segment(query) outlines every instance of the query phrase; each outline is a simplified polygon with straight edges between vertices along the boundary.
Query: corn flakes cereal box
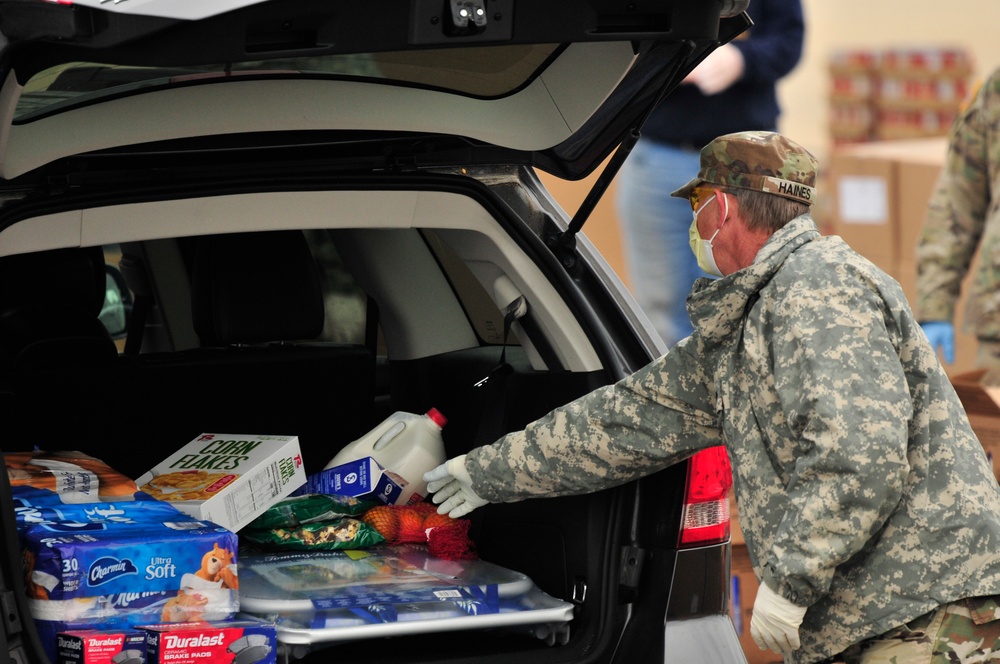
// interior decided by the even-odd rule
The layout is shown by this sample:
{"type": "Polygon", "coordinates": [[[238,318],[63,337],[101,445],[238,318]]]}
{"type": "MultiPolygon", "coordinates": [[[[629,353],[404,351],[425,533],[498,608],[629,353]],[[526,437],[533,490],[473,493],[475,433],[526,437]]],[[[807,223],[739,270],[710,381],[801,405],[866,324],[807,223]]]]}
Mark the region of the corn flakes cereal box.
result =
{"type": "Polygon", "coordinates": [[[140,490],[174,505],[182,511],[196,518],[208,520],[237,532],[271,506],[305,483],[306,479],[298,438],[294,436],[256,436],[229,434],[205,433],[193,440],[136,480],[140,490]]]}

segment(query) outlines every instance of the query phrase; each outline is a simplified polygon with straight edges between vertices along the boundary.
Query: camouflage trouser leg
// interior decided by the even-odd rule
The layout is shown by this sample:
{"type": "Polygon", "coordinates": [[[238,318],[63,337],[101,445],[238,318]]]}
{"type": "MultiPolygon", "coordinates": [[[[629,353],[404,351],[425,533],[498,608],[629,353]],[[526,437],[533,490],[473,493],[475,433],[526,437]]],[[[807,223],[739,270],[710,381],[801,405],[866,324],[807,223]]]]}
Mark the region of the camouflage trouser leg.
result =
{"type": "Polygon", "coordinates": [[[978,664],[987,662],[1000,663],[1000,596],[962,600],[945,605],[934,611],[862,644],[858,651],[843,660],[848,664],[978,664]]]}

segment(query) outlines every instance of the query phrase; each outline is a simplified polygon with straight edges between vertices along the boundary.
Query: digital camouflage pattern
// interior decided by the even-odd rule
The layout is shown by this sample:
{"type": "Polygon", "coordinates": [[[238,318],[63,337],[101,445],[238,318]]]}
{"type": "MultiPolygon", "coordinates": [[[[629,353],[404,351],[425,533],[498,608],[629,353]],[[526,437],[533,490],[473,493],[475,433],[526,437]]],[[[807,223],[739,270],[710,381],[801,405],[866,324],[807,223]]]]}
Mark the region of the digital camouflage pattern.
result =
{"type": "Polygon", "coordinates": [[[948,152],[942,172],[929,204],[923,230],[917,248],[917,300],[915,308],[920,321],[953,321],[962,282],[978,250],[981,259],[973,276],[963,328],[980,338],[1000,340],[1000,68],[981,86],[976,96],[951,129],[948,152]]]}
{"type": "Polygon", "coordinates": [[[966,599],[947,604],[932,612],[920,617],[850,650],[843,659],[844,664],[911,664],[917,662],[932,664],[970,664],[1000,661],[1000,608],[997,597],[966,599]]]}
{"type": "Polygon", "coordinates": [[[800,630],[801,647],[785,661],[817,662],[959,598],[1000,594],[1000,490],[952,386],[913,316],[898,284],[836,237],[821,237],[810,215],[802,215],[774,234],[759,252],[753,264],[721,279],[696,281],[687,302],[695,332],[663,356],[618,383],[598,389],[488,446],[473,449],[465,459],[477,495],[494,502],[588,492],[631,481],[659,470],[709,446],[726,444],[731,459],[742,528],[757,578],[794,603],[809,607],[800,630]]]}
{"type": "Polygon", "coordinates": [[[769,193],[811,205],[815,197],[815,185],[817,170],[817,161],[805,148],[778,133],[763,131],[748,131],[724,135],[715,139],[700,151],[700,169],[696,177],[670,195],[687,199],[693,189],[703,183],[716,186],[739,188],[769,193]]]}

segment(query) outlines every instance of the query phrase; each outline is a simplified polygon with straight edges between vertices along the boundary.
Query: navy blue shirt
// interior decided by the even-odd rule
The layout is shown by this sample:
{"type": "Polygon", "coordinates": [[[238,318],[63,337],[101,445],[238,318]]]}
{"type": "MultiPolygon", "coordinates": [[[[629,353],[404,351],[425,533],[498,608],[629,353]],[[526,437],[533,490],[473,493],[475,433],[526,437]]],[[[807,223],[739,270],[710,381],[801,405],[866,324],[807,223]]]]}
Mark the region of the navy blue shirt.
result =
{"type": "Polygon", "coordinates": [[[803,12],[800,0],[752,0],[747,11],[754,24],[746,32],[731,43],[742,52],[746,67],[741,78],[723,92],[709,96],[703,95],[695,85],[681,84],[651,113],[641,130],[641,137],[669,144],[690,146],[699,149],[718,136],[733,132],[755,130],[775,130],[779,113],[775,83],[794,68],[801,58],[804,36],[803,12]]]}

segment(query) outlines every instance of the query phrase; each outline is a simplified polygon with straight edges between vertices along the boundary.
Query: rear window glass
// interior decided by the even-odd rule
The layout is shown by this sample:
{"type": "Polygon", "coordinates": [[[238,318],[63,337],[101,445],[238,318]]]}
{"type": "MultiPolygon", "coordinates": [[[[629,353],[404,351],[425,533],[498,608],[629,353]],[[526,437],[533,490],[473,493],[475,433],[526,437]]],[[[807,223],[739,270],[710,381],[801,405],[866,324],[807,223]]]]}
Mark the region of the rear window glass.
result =
{"type": "Polygon", "coordinates": [[[366,340],[367,304],[367,297],[345,266],[334,244],[326,231],[305,231],[305,235],[317,267],[324,299],[325,320],[323,332],[318,340],[327,342],[364,344],[366,340]]]}
{"type": "Polygon", "coordinates": [[[405,85],[448,90],[463,95],[482,98],[502,97],[520,89],[535,77],[557,50],[558,45],[506,45],[490,47],[476,47],[397,52],[302,57],[178,67],[143,67],[93,62],[72,62],[49,68],[32,76],[26,84],[16,107],[14,120],[24,122],[43,115],[110,96],[134,94],[160,88],[201,83],[222,79],[239,80],[246,76],[296,78],[344,78],[375,79],[405,85]]]}

